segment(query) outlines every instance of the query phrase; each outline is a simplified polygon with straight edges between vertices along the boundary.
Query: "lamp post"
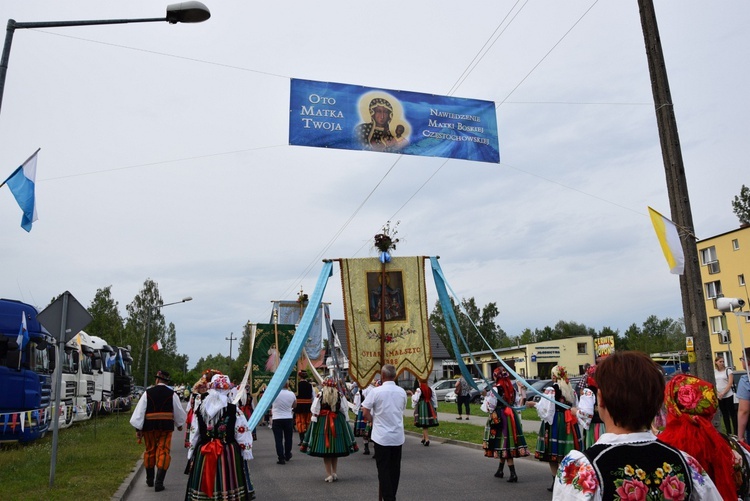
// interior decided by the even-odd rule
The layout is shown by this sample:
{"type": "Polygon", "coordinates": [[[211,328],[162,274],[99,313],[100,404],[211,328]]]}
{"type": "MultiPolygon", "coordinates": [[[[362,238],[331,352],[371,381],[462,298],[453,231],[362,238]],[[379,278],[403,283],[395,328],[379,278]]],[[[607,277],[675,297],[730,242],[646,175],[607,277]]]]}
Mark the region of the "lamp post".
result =
{"type": "Polygon", "coordinates": [[[150,328],[152,307],[158,311],[161,308],[172,305],[187,302],[192,300],[192,297],[186,297],[182,299],[182,300],[170,303],[160,305],[156,306],[149,306],[147,312],[146,336],[145,355],[144,378],[144,388],[148,388],[148,367],[149,361],[150,339],[150,328]]]}
{"type": "Polygon", "coordinates": [[[25,29],[80,26],[103,25],[155,22],[166,22],[170,24],[183,23],[197,23],[210,19],[210,11],[205,5],[197,1],[187,1],[168,5],[166,11],[166,17],[158,18],[121,19],[99,20],[50,21],[44,22],[17,22],[12,19],[8,20],[5,42],[0,63],[0,109],[1,109],[8,64],[13,36],[16,29],[25,29]]]}

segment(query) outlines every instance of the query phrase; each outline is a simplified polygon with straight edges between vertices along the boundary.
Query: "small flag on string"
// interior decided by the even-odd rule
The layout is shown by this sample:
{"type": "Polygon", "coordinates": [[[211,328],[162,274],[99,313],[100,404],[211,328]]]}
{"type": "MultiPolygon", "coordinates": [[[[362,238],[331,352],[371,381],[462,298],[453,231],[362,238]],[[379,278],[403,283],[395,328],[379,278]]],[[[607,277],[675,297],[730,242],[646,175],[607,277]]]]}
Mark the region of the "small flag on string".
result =
{"type": "Polygon", "coordinates": [[[153,346],[151,346],[154,351],[158,351],[162,349],[163,347],[161,341],[162,340],[157,340],[156,342],[151,345],[153,346]]]}
{"type": "Polygon", "coordinates": [[[648,207],[649,212],[655,231],[663,252],[670,268],[670,273],[680,275],[684,273],[684,264],[685,260],[682,246],[676,225],[671,221],[650,207],[648,207]]]}

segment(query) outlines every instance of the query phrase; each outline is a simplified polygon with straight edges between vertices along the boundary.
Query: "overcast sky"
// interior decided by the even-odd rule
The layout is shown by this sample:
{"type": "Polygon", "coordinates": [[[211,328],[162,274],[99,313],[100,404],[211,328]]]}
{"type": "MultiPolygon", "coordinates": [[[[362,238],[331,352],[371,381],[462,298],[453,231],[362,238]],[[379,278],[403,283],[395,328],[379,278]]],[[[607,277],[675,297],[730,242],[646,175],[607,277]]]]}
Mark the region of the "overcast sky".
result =
{"type": "MultiPolygon", "coordinates": [[[[20,228],[21,211],[7,188],[0,189],[0,297],[20,299],[44,309],[51,298],[67,290],[88,307],[98,288],[110,286],[122,314],[149,277],[158,283],[165,304],[191,295],[195,300],[163,309],[167,321],[176,324],[179,351],[190,356],[190,367],[203,355],[229,352],[228,335],[238,335],[246,322],[268,322],[273,299],[295,299],[300,287],[311,294],[324,259],[376,256],[372,238],[389,219],[399,220],[397,255],[438,255],[448,282],[459,296],[499,304],[498,324],[511,336],[563,320],[624,331],[632,322],[640,325],[649,316],[682,318],[678,276],[670,274],[647,214],[647,205],[670,215],[644,43],[636,1],[478,1],[461,4],[436,0],[384,1],[370,7],[358,1],[206,2],[213,17],[200,25],[158,23],[15,31],[0,118],[0,178],[5,178],[38,148],[37,203],[39,218],[29,234],[20,228]],[[501,164],[288,146],[290,77],[495,101],[497,108],[501,164]]],[[[747,179],[748,71],[750,2],[655,1],[687,176],[696,234],[703,239],[738,227],[730,202],[747,179]]],[[[0,18],[19,22],[163,17],[165,9],[153,0],[121,2],[36,0],[1,3],[0,18]]],[[[339,267],[335,266],[324,297],[336,318],[343,318],[339,267]]],[[[428,273],[430,310],[437,299],[428,273]]]]}

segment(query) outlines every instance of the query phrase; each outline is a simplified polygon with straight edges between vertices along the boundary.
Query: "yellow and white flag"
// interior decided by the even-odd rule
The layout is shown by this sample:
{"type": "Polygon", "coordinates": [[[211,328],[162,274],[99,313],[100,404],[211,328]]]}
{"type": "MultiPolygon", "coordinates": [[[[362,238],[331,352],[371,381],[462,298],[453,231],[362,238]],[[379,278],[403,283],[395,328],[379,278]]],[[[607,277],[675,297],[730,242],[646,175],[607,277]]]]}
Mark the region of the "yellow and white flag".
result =
{"type": "Polygon", "coordinates": [[[429,339],[429,328],[423,257],[396,257],[387,263],[382,263],[376,258],[342,259],[341,264],[344,305],[349,353],[349,376],[363,388],[367,386],[381,367],[381,363],[395,365],[398,375],[406,369],[420,379],[426,379],[432,371],[432,359],[429,339]]]}
{"type": "Polygon", "coordinates": [[[661,214],[648,206],[649,213],[658,239],[666,259],[670,268],[670,273],[680,275],[684,273],[684,253],[676,225],[661,214]]]}

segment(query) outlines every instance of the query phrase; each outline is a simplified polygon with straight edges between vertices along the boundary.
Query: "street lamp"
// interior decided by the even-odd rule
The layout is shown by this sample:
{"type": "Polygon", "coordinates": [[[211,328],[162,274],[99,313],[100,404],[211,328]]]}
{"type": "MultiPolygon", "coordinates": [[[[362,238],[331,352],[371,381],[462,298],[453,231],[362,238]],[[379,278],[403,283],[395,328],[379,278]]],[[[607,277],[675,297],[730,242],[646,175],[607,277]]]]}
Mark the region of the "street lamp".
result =
{"type": "Polygon", "coordinates": [[[179,304],[190,301],[194,298],[190,297],[186,297],[182,299],[182,300],[170,303],[155,306],[149,306],[147,312],[146,336],[145,355],[144,380],[144,388],[148,388],[148,364],[149,360],[150,340],[150,328],[151,316],[152,308],[156,308],[157,314],[159,309],[170,305],[179,304]]]}
{"type": "Polygon", "coordinates": [[[0,63],[0,109],[1,109],[10,52],[14,33],[16,29],[25,29],[82,26],[158,22],[166,22],[170,24],[183,23],[197,23],[210,19],[210,11],[205,5],[197,1],[187,1],[168,5],[166,11],[166,17],[158,18],[121,19],[101,20],[50,21],[46,22],[17,22],[12,19],[8,20],[5,42],[0,63]]]}

